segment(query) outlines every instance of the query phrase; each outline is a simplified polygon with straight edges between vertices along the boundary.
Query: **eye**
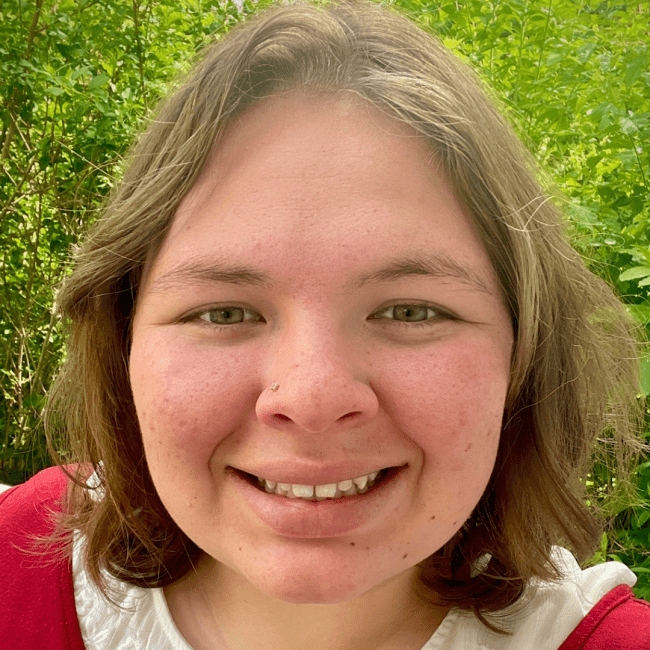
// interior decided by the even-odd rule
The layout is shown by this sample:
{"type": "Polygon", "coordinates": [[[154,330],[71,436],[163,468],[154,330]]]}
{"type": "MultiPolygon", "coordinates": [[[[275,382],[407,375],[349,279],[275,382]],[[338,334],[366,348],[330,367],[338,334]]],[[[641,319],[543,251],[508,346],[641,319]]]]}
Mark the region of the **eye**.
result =
{"type": "MultiPolygon", "coordinates": [[[[367,320],[383,321],[390,326],[405,327],[411,329],[419,327],[430,327],[442,320],[456,320],[455,316],[431,304],[419,303],[402,303],[387,307],[370,316],[367,320]]],[[[215,307],[184,317],[181,322],[196,322],[218,332],[234,331],[264,319],[257,312],[235,305],[224,305],[226,306],[215,307]],[[253,317],[246,319],[246,314],[253,317]]]]}
{"type": "Polygon", "coordinates": [[[257,313],[239,306],[229,305],[227,306],[212,308],[196,315],[201,320],[216,326],[220,330],[219,326],[224,326],[223,329],[233,328],[231,326],[243,325],[245,321],[258,320],[256,319],[248,319],[244,318],[244,314],[255,314],[257,313]]]}
{"type": "Polygon", "coordinates": [[[429,327],[441,320],[455,320],[454,316],[430,304],[419,303],[409,304],[396,304],[375,313],[369,320],[388,320],[392,326],[399,326],[411,328],[418,327],[429,327]],[[391,313],[392,318],[385,319],[380,315],[391,313]]]}

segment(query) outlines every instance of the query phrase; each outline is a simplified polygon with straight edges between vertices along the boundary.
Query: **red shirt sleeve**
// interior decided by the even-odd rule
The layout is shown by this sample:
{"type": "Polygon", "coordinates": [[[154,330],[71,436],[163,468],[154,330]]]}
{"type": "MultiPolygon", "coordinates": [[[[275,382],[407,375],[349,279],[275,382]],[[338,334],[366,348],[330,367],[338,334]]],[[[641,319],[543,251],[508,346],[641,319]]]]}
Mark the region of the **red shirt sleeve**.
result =
{"type": "Polygon", "coordinates": [[[53,524],[48,516],[48,510],[59,510],[58,500],[64,495],[68,478],[57,466],[40,472],[26,483],[5,491],[0,496],[0,650],[85,650],[75,607],[71,559],[58,561],[28,553],[25,549],[32,549],[31,536],[49,534],[53,529],[53,524]]]}
{"type": "Polygon", "coordinates": [[[606,594],[592,609],[560,647],[558,650],[650,650],[650,603],[635,597],[631,588],[627,585],[620,585],[606,594]]]}

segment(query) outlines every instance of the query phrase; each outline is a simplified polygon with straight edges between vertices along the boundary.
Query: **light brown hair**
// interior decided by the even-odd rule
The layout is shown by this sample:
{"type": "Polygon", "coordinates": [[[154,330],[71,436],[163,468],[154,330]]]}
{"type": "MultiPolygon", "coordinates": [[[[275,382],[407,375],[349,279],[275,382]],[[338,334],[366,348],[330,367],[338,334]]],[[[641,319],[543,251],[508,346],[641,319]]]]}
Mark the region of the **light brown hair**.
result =
{"type": "Polygon", "coordinates": [[[234,27],[206,51],[203,59],[164,103],[132,151],[124,178],[76,255],[75,267],[58,295],[58,306],[68,323],[67,357],[50,395],[46,421],[49,440],[64,440],[76,467],[67,515],[61,518],[58,533],[79,529],[88,539],[86,566],[94,582],[105,589],[101,569],[128,583],[146,587],[164,587],[188,573],[200,552],[171,519],[158,497],[148,471],[130,387],[128,369],[131,324],[145,261],[158,252],[180,202],[192,187],[221,136],[243,111],[272,94],[298,89],[324,96],[344,91],[353,92],[393,118],[412,126],[423,138],[449,178],[461,204],[476,225],[494,267],[511,314],[515,335],[511,377],[498,456],[489,485],[470,519],[445,546],[421,564],[421,596],[471,611],[489,628],[500,632],[495,615],[521,599],[531,578],[558,579],[560,575],[550,561],[552,545],[567,546],[581,562],[592,556],[603,527],[598,515],[586,505],[585,479],[597,449],[611,466],[615,459],[620,483],[624,483],[641,444],[635,435],[636,358],[638,354],[624,307],[605,283],[593,275],[567,242],[557,201],[541,187],[535,164],[473,72],[412,19],[393,8],[362,0],[316,5],[307,1],[274,6],[234,27]],[[105,497],[100,500],[89,498],[84,486],[90,467],[97,471],[105,497]],[[475,577],[470,570],[486,552],[490,560],[475,577]],[[594,446],[599,436],[610,444],[594,446]]]}

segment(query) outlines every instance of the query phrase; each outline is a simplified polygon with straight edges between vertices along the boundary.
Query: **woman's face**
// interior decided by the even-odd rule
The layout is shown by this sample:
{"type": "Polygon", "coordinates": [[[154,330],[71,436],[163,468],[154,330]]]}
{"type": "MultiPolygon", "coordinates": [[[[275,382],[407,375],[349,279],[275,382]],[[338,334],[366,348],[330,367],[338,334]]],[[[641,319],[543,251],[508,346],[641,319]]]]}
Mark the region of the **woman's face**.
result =
{"type": "Polygon", "coordinates": [[[218,565],[264,594],[292,603],[337,603],[359,596],[393,578],[415,573],[415,565],[442,547],[462,526],[483,495],[495,462],[508,383],[512,343],[511,323],[485,249],[446,181],[415,132],[349,95],[330,101],[297,93],[274,97],[249,111],[229,132],[179,210],[160,253],[147,268],[136,309],[130,364],[132,388],[150,473],[161,500],[180,528],[218,565]],[[364,494],[317,501],[269,493],[253,485],[253,475],[277,484],[330,485],[381,471],[393,468],[364,494]]]}

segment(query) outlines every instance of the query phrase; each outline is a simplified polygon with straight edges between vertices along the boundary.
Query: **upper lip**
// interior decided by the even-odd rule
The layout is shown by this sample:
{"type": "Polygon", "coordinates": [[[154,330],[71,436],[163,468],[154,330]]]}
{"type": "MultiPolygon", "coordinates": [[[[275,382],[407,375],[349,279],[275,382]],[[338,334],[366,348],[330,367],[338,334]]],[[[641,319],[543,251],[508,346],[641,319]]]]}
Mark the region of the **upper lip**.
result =
{"type": "Polygon", "coordinates": [[[261,478],[279,483],[306,485],[326,485],[360,477],[386,468],[404,465],[404,463],[390,463],[384,464],[378,463],[361,465],[348,463],[321,465],[298,464],[288,461],[286,462],[276,462],[254,467],[234,467],[232,468],[261,478]]]}

